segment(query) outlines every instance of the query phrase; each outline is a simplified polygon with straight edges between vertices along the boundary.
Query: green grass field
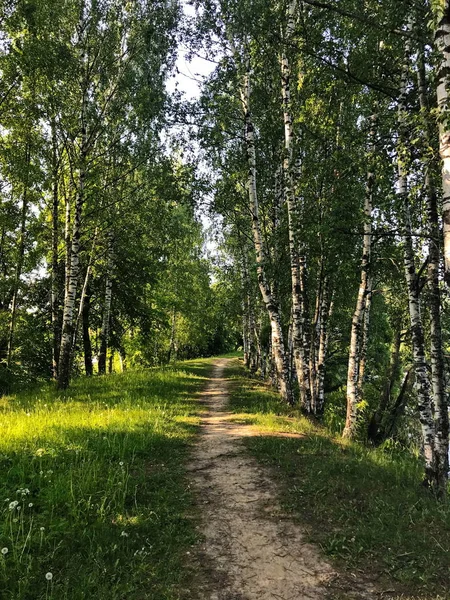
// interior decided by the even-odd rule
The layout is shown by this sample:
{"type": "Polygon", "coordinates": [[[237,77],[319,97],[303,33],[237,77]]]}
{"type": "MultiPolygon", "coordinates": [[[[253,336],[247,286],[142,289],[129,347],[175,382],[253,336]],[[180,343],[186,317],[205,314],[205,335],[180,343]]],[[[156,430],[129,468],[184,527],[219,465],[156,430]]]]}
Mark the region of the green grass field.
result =
{"type": "Polygon", "coordinates": [[[227,372],[232,381],[231,407],[236,419],[253,424],[261,430],[263,435],[244,439],[248,448],[258,460],[272,467],[275,479],[281,484],[283,508],[306,527],[310,540],[320,545],[327,556],[335,560],[337,565],[356,574],[378,582],[382,590],[392,589],[392,581],[399,595],[433,599],[450,597],[450,503],[436,501],[421,485],[421,466],[415,458],[406,453],[370,449],[344,442],[280,403],[277,393],[257,380],[249,379],[237,362],[227,372]],[[274,433],[279,431],[302,434],[297,438],[275,437],[274,433]]]}
{"type": "Polygon", "coordinates": [[[189,577],[185,556],[196,539],[195,514],[189,485],[185,477],[184,462],[198,424],[197,396],[210,370],[210,360],[184,362],[177,368],[158,369],[77,380],[66,394],[60,395],[50,386],[0,399],[0,584],[0,598],[4,600],[153,599],[177,599],[189,577]]]}

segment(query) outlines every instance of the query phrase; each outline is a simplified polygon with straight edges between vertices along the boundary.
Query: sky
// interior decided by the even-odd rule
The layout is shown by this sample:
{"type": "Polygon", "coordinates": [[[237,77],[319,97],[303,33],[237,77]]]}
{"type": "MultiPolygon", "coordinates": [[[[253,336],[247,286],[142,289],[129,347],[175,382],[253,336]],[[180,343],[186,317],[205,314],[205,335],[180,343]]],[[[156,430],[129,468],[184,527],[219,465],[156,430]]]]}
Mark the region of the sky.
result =
{"type": "MultiPolygon", "coordinates": [[[[187,49],[180,45],[178,48],[178,57],[176,63],[178,73],[167,81],[167,87],[168,91],[172,92],[177,89],[182,92],[187,100],[192,100],[199,97],[201,82],[202,78],[209,75],[213,70],[215,65],[210,61],[203,59],[198,56],[194,57],[191,62],[186,59],[187,49]]],[[[182,9],[186,16],[192,18],[196,16],[194,7],[188,4],[185,0],[181,0],[182,9]]]]}
{"type": "MultiPolygon", "coordinates": [[[[185,100],[194,100],[199,98],[203,79],[213,71],[215,64],[198,56],[194,56],[191,61],[185,56],[189,53],[186,47],[179,45],[178,50],[178,56],[176,62],[176,68],[174,76],[170,77],[165,85],[170,94],[177,91],[182,93],[185,100]]],[[[205,245],[205,252],[210,255],[217,253],[217,244],[209,236],[205,245]]],[[[181,0],[183,11],[187,17],[195,17],[195,9],[184,0],[181,0]]],[[[208,216],[202,211],[200,217],[204,230],[207,231],[211,226],[211,221],[208,216]]]]}

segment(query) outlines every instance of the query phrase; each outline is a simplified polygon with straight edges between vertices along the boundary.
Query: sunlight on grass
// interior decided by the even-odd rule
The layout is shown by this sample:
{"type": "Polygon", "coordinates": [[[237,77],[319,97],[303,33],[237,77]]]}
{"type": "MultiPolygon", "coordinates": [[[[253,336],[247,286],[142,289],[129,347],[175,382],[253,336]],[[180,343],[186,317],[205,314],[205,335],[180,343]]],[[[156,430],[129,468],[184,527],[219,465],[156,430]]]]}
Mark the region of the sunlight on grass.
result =
{"type": "Polygon", "coordinates": [[[182,567],[183,557],[196,538],[192,517],[193,508],[190,488],[185,478],[183,463],[198,424],[196,396],[202,388],[210,368],[210,361],[188,361],[172,369],[153,369],[91,379],[79,379],[66,394],[60,395],[50,386],[1,399],[0,404],[0,462],[3,476],[0,485],[0,582],[2,600],[107,598],[113,600],[127,598],[175,599],[186,574],[182,567]]]}
{"type": "Polygon", "coordinates": [[[226,374],[231,378],[230,409],[237,419],[250,423],[258,430],[260,435],[245,438],[245,444],[261,462],[274,467],[273,474],[280,482],[283,507],[305,526],[312,540],[321,546],[325,553],[345,568],[358,569],[371,578],[375,577],[387,589],[395,583],[402,598],[411,597],[434,600],[447,597],[450,574],[450,501],[439,502],[421,487],[422,467],[416,457],[395,447],[376,450],[342,440],[280,402],[278,394],[260,381],[249,377],[236,360],[226,374]],[[304,434],[296,438],[276,437],[274,432],[304,434]]]}

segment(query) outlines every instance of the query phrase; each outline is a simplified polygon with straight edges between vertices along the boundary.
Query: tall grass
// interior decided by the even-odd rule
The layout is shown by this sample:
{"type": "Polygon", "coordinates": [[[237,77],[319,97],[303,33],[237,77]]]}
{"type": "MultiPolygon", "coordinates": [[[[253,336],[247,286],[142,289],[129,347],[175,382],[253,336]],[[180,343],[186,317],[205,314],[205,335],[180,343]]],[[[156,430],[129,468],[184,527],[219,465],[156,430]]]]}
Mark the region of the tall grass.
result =
{"type": "Polygon", "coordinates": [[[66,394],[60,395],[50,386],[0,399],[0,598],[4,600],[125,599],[176,599],[186,579],[185,556],[196,537],[194,524],[192,499],[183,464],[198,423],[196,396],[204,384],[210,366],[209,361],[190,361],[172,369],[157,369],[89,379],[78,379],[66,394]]]}

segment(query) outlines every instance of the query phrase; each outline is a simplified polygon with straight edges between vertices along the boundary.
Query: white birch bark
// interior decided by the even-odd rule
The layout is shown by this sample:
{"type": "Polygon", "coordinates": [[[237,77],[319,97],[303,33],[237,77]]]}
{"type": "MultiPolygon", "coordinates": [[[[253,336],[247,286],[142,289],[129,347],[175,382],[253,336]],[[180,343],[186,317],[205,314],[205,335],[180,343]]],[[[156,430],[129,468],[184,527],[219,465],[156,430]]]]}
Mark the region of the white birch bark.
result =
{"type": "Polygon", "coordinates": [[[58,148],[55,119],[51,118],[52,145],[52,230],[51,253],[51,303],[52,341],[52,375],[55,380],[57,379],[60,347],[61,332],[59,314],[60,286],[58,249],[59,241],[59,190],[58,181],[59,171],[58,148]]]}
{"type": "Polygon", "coordinates": [[[347,403],[346,422],[342,437],[354,438],[357,429],[358,417],[358,405],[361,394],[359,374],[362,346],[362,328],[365,308],[369,286],[369,273],[371,257],[372,225],[373,191],[375,176],[371,163],[374,150],[374,124],[375,116],[373,116],[369,157],[369,166],[367,175],[364,204],[364,225],[363,248],[361,266],[361,275],[355,310],[352,319],[347,377],[347,403]]]}
{"type": "MultiPolygon", "coordinates": [[[[448,404],[445,386],[445,375],[441,320],[441,296],[439,284],[440,254],[440,232],[438,212],[437,194],[430,171],[432,167],[429,156],[425,155],[423,159],[425,167],[425,190],[428,218],[429,248],[428,281],[430,296],[430,343],[431,347],[430,356],[432,379],[432,385],[433,403],[435,410],[436,438],[435,442],[436,450],[436,466],[437,486],[441,493],[445,493],[448,479],[449,463],[449,427],[448,404]]],[[[421,111],[424,122],[424,141],[427,148],[431,147],[431,139],[432,135],[429,124],[429,111],[424,54],[423,48],[419,48],[419,54],[417,75],[418,79],[419,99],[421,111]]]]}
{"type": "Polygon", "coordinates": [[[329,337],[329,329],[328,325],[332,316],[334,305],[332,295],[328,290],[328,282],[325,278],[324,287],[324,292],[321,301],[321,311],[319,333],[319,340],[316,373],[317,372],[315,387],[315,395],[316,413],[320,414],[323,412],[325,400],[324,386],[325,374],[325,363],[328,349],[329,337]]]}
{"type": "Polygon", "coordinates": [[[58,371],[58,388],[66,390],[70,381],[71,358],[75,312],[75,305],[79,275],[80,262],[79,258],[81,229],[81,219],[84,200],[86,172],[87,146],[86,124],[85,119],[87,84],[84,82],[81,112],[80,158],[78,187],[76,198],[71,242],[69,244],[70,198],[66,201],[66,287],[63,307],[62,330],[58,371]]]}
{"type": "Polygon", "coordinates": [[[437,100],[439,115],[439,150],[442,163],[442,185],[443,197],[442,208],[444,251],[444,277],[446,284],[450,287],[450,123],[449,119],[450,113],[450,101],[449,97],[450,83],[450,0],[444,0],[438,4],[442,11],[435,32],[435,45],[439,58],[437,77],[437,100]]]}
{"type": "Polygon", "coordinates": [[[286,200],[288,216],[289,249],[291,280],[292,312],[292,342],[295,366],[300,394],[300,404],[305,412],[311,412],[311,386],[308,368],[308,363],[305,359],[305,335],[304,308],[302,304],[302,290],[301,271],[299,253],[300,247],[299,222],[300,218],[298,200],[295,191],[294,168],[294,133],[292,119],[291,92],[291,66],[287,51],[292,41],[295,23],[294,19],[295,15],[296,0],[291,0],[288,5],[287,20],[283,51],[280,58],[281,74],[281,85],[284,127],[284,149],[285,153],[283,164],[286,189],[286,200]]]}
{"type": "MultiPolygon", "coordinates": [[[[106,362],[109,338],[110,320],[112,297],[112,291],[113,283],[112,279],[113,261],[113,239],[111,233],[108,237],[108,255],[105,282],[105,291],[103,311],[102,324],[100,336],[100,348],[98,360],[98,370],[99,374],[106,374],[106,362]]],[[[174,324],[176,315],[174,311],[174,324]]]]}
{"type": "MultiPolygon", "coordinates": [[[[431,397],[431,388],[429,379],[425,354],[424,335],[421,313],[419,290],[412,239],[412,232],[407,181],[407,156],[406,147],[408,130],[406,120],[407,109],[406,100],[409,73],[408,66],[411,49],[409,40],[407,40],[405,51],[405,62],[402,70],[400,92],[398,103],[398,114],[399,136],[397,152],[397,169],[398,175],[397,192],[402,210],[402,229],[405,275],[407,286],[410,323],[412,340],[414,369],[415,373],[419,416],[422,432],[425,467],[425,479],[427,483],[432,484],[435,478],[435,428],[431,397]]],[[[410,20],[408,25],[411,31],[412,22],[410,20]]]]}
{"type": "Polygon", "coordinates": [[[360,359],[359,363],[358,382],[358,388],[362,394],[362,389],[365,379],[365,374],[369,335],[370,317],[371,313],[372,299],[373,292],[372,287],[372,277],[369,278],[366,295],[366,298],[362,322],[360,359]]]}
{"type": "Polygon", "coordinates": [[[248,189],[252,219],[252,229],[256,258],[258,283],[263,301],[269,316],[272,335],[272,348],[279,387],[282,398],[292,405],[292,393],[288,373],[288,367],[280,315],[278,305],[270,288],[265,271],[266,259],[259,217],[259,209],[256,180],[256,156],[254,128],[250,110],[250,71],[248,63],[243,78],[241,92],[241,101],[245,124],[245,137],[248,165],[248,189]]]}

